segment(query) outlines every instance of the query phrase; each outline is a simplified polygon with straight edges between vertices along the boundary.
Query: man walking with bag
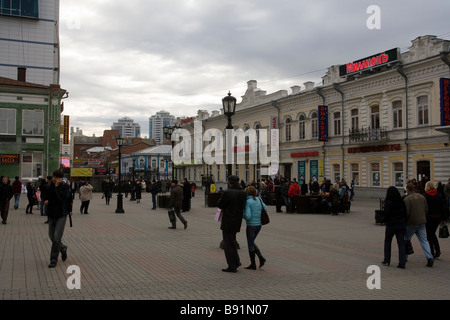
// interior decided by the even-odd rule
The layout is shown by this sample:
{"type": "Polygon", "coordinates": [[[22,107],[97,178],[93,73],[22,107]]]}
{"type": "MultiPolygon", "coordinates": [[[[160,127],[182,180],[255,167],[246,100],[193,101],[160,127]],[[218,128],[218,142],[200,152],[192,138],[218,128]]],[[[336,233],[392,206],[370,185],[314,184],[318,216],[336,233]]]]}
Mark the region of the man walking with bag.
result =
{"type": "Polygon", "coordinates": [[[218,202],[218,208],[222,209],[222,214],[221,227],[223,237],[224,251],[228,267],[221,271],[235,273],[240,265],[240,260],[236,245],[236,235],[240,230],[243,218],[247,195],[241,187],[239,183],[239,177],[234,175],[228,176],[228,189],[224,191],[218,202]]]}
{"type": "Polygon", "coordinates": [[[176,180],[172,180],[171,184],[172,186],[169,203],[169,209],[170,207],[169,213],[168,211],[170,221],[173,225],[168,229],[176,229],[176,216],[181,220],[184,225],[184,229],[188,228],[187,227],[187,222],[182,215],[180,211],[181,211],[182,204],[183,200],[183,189],[178,185],[178,181],[176,180]]]}

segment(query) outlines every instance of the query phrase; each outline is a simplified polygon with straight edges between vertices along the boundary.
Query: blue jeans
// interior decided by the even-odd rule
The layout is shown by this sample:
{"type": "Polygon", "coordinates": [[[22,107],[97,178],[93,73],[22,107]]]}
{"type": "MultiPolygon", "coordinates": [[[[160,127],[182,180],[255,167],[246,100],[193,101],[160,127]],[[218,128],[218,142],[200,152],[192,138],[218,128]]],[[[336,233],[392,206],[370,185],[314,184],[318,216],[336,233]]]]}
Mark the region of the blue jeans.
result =
{"type": "Polygon", "coordinates": [[[257,226],[247,226],[246,230],[246,234],[248,246],[249,251],[254,251],[258,248],[257,247],[255,244],[255,240],[257,236],[261,229],[261,225],[257,226]]]}
{"type": "Polygon", "coordinates": [[[67,215],[57,219],[53,219],[49,218],[49,237],[52,243],[51,251],[50,256],[50,262],[57,262],[59,253],[65,246],[62,242],[62,239],[66,223],[67,215]]]}
{"type": "Polygon", "coordinates": [[[406,236],[405,240],[411,240],[412,237],[415,233],[419,241],[423,251],[427,259],[433,259],[433,255],[432,255],[429,243],[427,239],[426,226],[425,224],[421,224],[419,225],[409,226],[408,224],[407,229],[406,236]]]}
{"type": "Polygon", "coordinates": [[[21,193],[14,193],[15,202],[14,204],[14,208],[18,208],[19,203],[20,199],[21,193]]]}
{"type": "Polygon", "coordinates": [[[44,200],[41,200],[40,205],[40,215],[42,216],[46,215],[44,216],[47,216],[47,206],[44,205],[44,200]]]}

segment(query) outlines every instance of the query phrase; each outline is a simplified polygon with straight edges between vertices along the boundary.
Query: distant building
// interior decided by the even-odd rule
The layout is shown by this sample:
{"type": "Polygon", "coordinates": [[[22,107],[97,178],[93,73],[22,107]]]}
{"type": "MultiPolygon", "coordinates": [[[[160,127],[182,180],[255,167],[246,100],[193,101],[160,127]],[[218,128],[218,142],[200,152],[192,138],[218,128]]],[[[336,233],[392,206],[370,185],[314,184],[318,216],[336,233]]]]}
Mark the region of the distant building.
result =
{"type": "Polygon", "coordinates": [[[165,126],[169,126],[173,125],[175,121],[175,117],[168,112],[164,111],[159,111],[154,115],[149,118],[149,136],[150,138],[155,140],[157,145],[161,145],[162,144],[164,140],[163,127],[165,126]]]}
{"type": "Polygon", "coordinates": [[[119,135],[124,138],[131,138],[140,137],[140,133],[141,127],[138,123],[134,123],[134,120],[129,118],[130,117],[125,117],[120,119],[119,118],[118,122],[113,123],[112,128],[110,129],[119,131],[119,135]]]}
{"type": "Polygon", "coordinates": [[[48,86],[52,84],[59,84],[60,80],[60,63],[59,24],[59,0],[23,0],[11,1],[1,1],[0,16],[0,28],[1,32],[0,41],[0,76],[12,79],[17,79],[18,70],[20,75],[18,80],[48,86]]]}

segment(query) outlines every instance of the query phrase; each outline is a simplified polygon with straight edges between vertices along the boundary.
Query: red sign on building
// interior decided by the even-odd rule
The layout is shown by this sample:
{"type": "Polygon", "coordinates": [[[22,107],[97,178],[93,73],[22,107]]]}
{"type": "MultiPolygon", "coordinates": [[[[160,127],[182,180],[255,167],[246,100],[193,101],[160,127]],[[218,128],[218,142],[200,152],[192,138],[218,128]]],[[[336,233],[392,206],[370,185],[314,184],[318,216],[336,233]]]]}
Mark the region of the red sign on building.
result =
{"type": "Polygon", "coordinates": [[[450,124],[450,79],[446,78],[441,78],[440,81],[440,92],[441,98],[440,96],[441,112],[441,126],[449,126],[450,124]]]}
{"type": "Polygon", "coordinates": [[[318,140],[321,141],[328,141],[328,106],[319,105],[318,110],[318,114],[319,112],[318,119],[318,131],[319,129],[318,136],[318,140]]]}

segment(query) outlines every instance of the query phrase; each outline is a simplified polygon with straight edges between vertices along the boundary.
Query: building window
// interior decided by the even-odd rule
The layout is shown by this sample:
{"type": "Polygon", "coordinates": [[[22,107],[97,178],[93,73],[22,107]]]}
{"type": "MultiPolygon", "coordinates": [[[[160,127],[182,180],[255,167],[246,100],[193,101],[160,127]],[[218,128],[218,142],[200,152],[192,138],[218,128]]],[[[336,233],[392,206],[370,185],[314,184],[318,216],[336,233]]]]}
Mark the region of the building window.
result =
{"type": "Polygon", "coordinates": [[[335,112],[333,113],[334,123],[334,135],[337,136],[337,135],[341,135],[341,113],[339,112],[335,112]]]}
{"type": "Polygon", "coordinates": [[[0,134],[11,135],[16,135],[16,110],[14,109],[0,109],[0,134]]]}
{"type": "Polygon", "coordinates": [[[291,120],[288,116],[285,121],[285,141],[287,142],[291,141],[291,120]]]}
{"type": "Polygon", "coordinates": [[[35,18],[39,18],[38,4],[38,0],[0,0],[1,5],[1,9],[0,13],[5,15],[9,15],[22,17],[35,18]]]}
{"type": "Polygon", "coordinates": [[[402,116],[402,101],[394,101],[392,105],[393,113],[393,128],[401,128],[403,127],[402,116]]]}
{"type": "Polygon", "coordinates": [[[300,115],[299,120],[299,140],[304,140],[305,138],[305,117],[304,115],[300,115]]]}
{"type": "Polygon", "coordinates": [[[43,153],[33,152],[31,153],[22,153],[21,166],[22,177],[25,178],[36,179],[38,176],[43,175],[43,153]]]}
{"type": "Polygon", "coordinates": [[[358,163],[355,163],[351,164],[351,172],[352,180],[355,186],[359,186],[359,165],[358,163]]]}
{"type": "Polygon", "coordinates": [[[44,111],[37,109],[24,109],[22,119],[22,135],[43,136],[44,134],[44,111]]]}
{"type": "Polygon", "coordinates": [[[352,109],[351,112],[351,127],[352,131],[355,131],[359,129],[359,120],[358,109],[352,109]]]}
{"type": "Polygon", "coordinates": [[[335,182],[339,182],[341,180],[340,169],[340,164],[334,164],[333,167],[333,172],[334,180],[335,182]]]}
{"type": "Polygon", "coordinates": [[[427,125],[429,122],[429,113],[428,100],[428,96],[421,96],[417,98],[418,121],[418,125],[427,125]]]}
{"type": "Polygon", "coordinates": [[[371,128],[374,129],[379,129],[380,127],[379,107],[378,105],[376,106],[371,107],[371,128]]]}
{"type": "Polygon", "coordinates": [[[372,186],[376,186],[376,187],[380,186],[380,163],[376,162],[378,163],[372,163],[371,166],[372,184],[372,186]]]}
{"type": "Polygon", "coordinates": [[[216,177],[216,182],[219,182],[220,180],[220,165],[216,165],[217,167],[216,173],[217,173],[216,175],[217,179],[216,177]]]}
{"type": "Polygon", "coordinates": [[[312,138],[318,138],[318,116],[317,112],[313,112],[315,113],[312,113],[311,118],[312,119],[311,122],[312,138]]]}
{"type": "Polygon", "coordinates": [[[403,162],[393,163],[394,173],[394,185],[397,187],[403,187],[404,182],[403,179],[404,175],[403,170],[403,162]]]}

